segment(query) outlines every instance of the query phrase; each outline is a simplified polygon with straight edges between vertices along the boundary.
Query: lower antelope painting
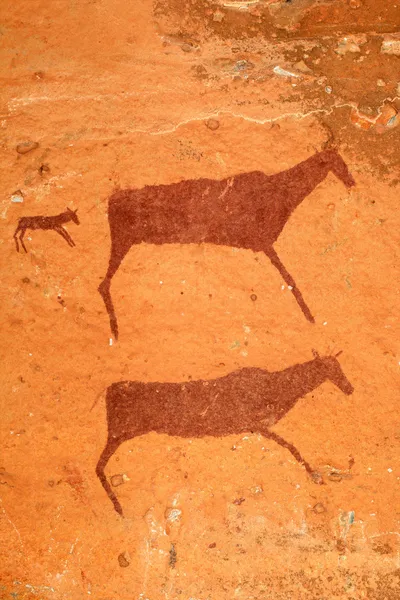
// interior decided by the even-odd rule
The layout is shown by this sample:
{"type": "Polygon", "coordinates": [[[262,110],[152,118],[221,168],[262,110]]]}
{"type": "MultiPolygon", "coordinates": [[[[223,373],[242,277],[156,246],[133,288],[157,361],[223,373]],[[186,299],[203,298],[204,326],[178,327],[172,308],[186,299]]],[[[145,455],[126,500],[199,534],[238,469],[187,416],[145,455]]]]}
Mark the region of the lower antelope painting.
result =
{"type": "Polygon", "coordinates": [[[112,384],[107,388],[106,399],[108,438],[96,468],[97,475],[118,513],[123,516],[123,510],[104,473],[108,461],[122,443],[133,438],[152,432],[185,438],[220,437],[247,432],[258,433],[287,449],[305,469],[316,483],[322,483],[322,478],[302,456],[295,446],[269,429],[280,420],[294,407],[298,400],[328,380],[334,384],[346,395],[352,394],[354,389],[342,370],[337,358],[341,352],[333,356],[321,356],[314,351],[314,359],[301,364],[296,364],[281,371],[269,372],[260,368],[242,368],[216,379],[171,383],[124,381],[112,384]]]}

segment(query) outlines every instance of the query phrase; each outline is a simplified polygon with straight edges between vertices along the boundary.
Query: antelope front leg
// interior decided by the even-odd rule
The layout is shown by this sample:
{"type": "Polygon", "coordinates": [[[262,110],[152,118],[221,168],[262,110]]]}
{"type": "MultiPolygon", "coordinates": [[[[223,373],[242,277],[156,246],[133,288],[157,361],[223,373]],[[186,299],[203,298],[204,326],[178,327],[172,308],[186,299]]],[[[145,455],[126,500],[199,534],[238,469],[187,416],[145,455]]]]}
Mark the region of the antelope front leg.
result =
{"type": "Polygon", "coordinates": [[[310,310],[304,300],[301,293],[297,287],[295,281],[286,269],[280,260],[275,250],[271,247],[265,252],[268,256],[273,264],[277,269],[280,273],[287,285],[291,287],[291,290],[298,304],[307,320],[312,323],[315,323],[315,320],[310,310]]]}
{"type": "Polygon", "coordinates": [[[308,462],[302,457],[300,453],[293,444],[291,444],[277,434],[266,429],[259,432],[265,437],[271,439],[290,452],[299,463],[303,465],[307,472],[311,477],[314,482],[318,484],[323,484],[323,480],[321,475],[316,471],[314,471],[308,462]]]}

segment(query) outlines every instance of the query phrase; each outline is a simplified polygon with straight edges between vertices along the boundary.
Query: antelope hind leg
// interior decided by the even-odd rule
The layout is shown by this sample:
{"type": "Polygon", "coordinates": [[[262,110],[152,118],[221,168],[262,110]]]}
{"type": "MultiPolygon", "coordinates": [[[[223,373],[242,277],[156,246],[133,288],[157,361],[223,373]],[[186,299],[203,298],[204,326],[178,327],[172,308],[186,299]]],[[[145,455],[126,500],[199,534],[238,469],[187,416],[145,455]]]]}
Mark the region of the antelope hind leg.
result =
{"type": "Polygon", "coordinates": [[[267,429],[260,432],[265,437],[271,439],[290,452],[299,463],[303,465],[307,472],[315,483],[320,484],[324,483],[321,475],[317,471],[313,470],[309,463],[305,460],[295,446],[286,441],[286,440],[277,434],[270,431],[267,429]]]}
{"type": "Polygon", "coordinates": [[[117,318],[110,291],[111,283],[112,279],[118,270],[124,258],[129,251],[133,244],[132,240],[129,236],[118,239],[113,238],[113,234],[112,233],[111,255],[110,253],[109,265],[104,279],[99,285],[98,290],[102,297],[109,317],[111,331],[117,341],[119,333],[117,319],[117,318]]]}
{"type": "Polygon", "coordinates": [[[277,254],[275,250],[271,247],[265,252],[270,259],[272,264],[277,268],[287,285],[291,287],[291,290],[298,304],[307,320],[312,323],[315,323],[315,320],[310,310],[305,302],[301,293],[297,287],[294,280],[282,263],[277,254]]]}
{"type": "Polygon", "coordinates": [[[107,276],[101,283],[98,288],[98,290],[103,299],[107,313],[109,317],[110,327],[112,333],[116,340],[118,340],[119,331],[118,328],[118,324],[116,315],[110,291],[111,281],[107,276]]]}

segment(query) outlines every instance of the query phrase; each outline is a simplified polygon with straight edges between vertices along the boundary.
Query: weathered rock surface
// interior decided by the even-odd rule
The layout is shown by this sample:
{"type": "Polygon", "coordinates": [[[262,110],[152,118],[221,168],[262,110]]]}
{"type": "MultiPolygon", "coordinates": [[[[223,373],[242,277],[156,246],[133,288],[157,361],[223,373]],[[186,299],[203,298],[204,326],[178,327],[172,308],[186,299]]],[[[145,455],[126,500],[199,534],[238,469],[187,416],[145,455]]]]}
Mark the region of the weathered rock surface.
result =
{"type": "MultiPolygon", "coordinates": [[[[163,0],[126,3],[121,0],[84,0],[74,3],[16,0],[3,11],[0,33],[2,91],[1,140],[2,386],[0,488],[0,597],[43,600],[210,599],[236,598],[394,600],[398,598],[400,439],[398,426],[399,334],[399,87],[398,52],[399,10],[395,1],[360,0],[269,2],[163,0]],[[329,146],[337,148],[357,183],[349,190],[331,171],[293,212],[274,247],[314,314],[315,325],[305,320],[287,284],[263,252],[209,244],[133,245],[110,286],[121,328],[118,342],[110,334],[108,317],[98,287],[107,271],[111,245],[106,202],[115,190],[206,178],[230,181],[237,174],[254,171],[272,175],[290,168],[329,146]],[[329,380],[301,398],[290,412],[270,429],[296,447],[320,476],[313,480],[285,447],[252,431],[222,437],[181,437],[151,432],[122,443],[105,468],[108,483],[123,507],[124,518],[116,513],[95,472],[107,438],[105,391],[114,381],[184,382],[215,379],[246,366],[275,372],[313,359],[313,348],[323,355],[343,350],[339,363],[355,390],[347,397],[329,380]],[[18,254],[13,236],[20,218],[58,215],[78,208],[79,224],[65,223],[75,247],[54,230],[28,229],[18,254]]],[[[264,218],[250,213],[242,221],[243,230],[264,218]]],[[[172,217],[166,210],[160,225],[170,232],[172,217]]]]}

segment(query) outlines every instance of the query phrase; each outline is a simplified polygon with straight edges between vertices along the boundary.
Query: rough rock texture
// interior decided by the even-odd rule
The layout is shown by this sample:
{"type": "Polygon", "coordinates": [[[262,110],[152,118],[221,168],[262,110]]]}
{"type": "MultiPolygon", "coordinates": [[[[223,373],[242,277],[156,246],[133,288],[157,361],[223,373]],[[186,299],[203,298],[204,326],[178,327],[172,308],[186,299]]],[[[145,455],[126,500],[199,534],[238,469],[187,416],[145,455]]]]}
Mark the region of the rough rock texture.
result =
{"type": "MultiPolygon", "coordinates": [[[[400,130],[399,7],[395,0],[293,0],[289,2],[221,0],[68,1],[18,0],[1,5],[1,193],[2,335],[1,342],[2,386],[0,484],[1,599],[187,600],[252,599],[295,600],[398,600],[400,586],[399,349],[399,134],[400,130]],[[331,171],[294,210],[273,247],[316,318],[313,325],[304,316],[286,282],[265,253],[226,245],[137,244],[130,249],[110,285],[121,332],[117,341],[111,336],[108,316],[98,287],[106,275],[110,256],[108,198],[119,190],[171,184],[201,178],[235,181],[234,176],[245,172],[281,173],[319,152],[336,147],[357,184],[349,189],[331,171]],[[254,431],[225,436],[181,437],[152,431],[121,443],[104,470],[108,482],[123,508],[123,517],[115,512],[95,471],[107,438],[105,390],[119,381],[168,384],[215,380],[244,367],[275,372],[313,360],[313,348],[323,357],[343,351],[338,361],[355,392],[348,396],[329,380],[304,395],[271,430],[295,446],[325,481],[313,479],[288,449],[254,431]],[[64,225],[75,246],[54,229],[27,229],[19,254],[12,236],[22,217],[61,215],[68,208],[78,213],[79,225],[70,220],[64,225]]],[[[160,224],[168,231],[168,210],[160,224]]]]}

